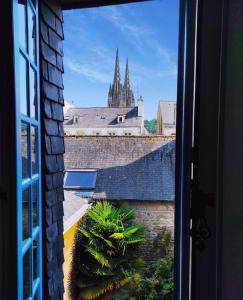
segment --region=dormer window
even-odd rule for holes
[[[125,121],[125,115],[118,114],[117,117],[117,123],[124,123]]]

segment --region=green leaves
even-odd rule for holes
[[[145,231],[143,227],[134,220],[135,215],[135,211],[126,204],[123,204],[116,207],[105,201],[98,201],[95,205],[90,208],[79,227],[78,232],[76,250],[75,254],[79,257],[74,258],[78,263],[75,273],[76,288],[82,299],[96,299],[104,294],[109,293],[115,289],[128,283],[139,271],[144,266],[138,256],[138,245],[145,241]]]

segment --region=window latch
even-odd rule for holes
[[[206,241],[210,238],[211,234],[211,230],[208,224],[206,216],[206,207],[209,206],[213,206],[215,197],[214,194],[202,192],[199,188],[199,183],[194,181],[192,181],[192,207],[191,212],[192,224],[192,228],[190,233],[192,237],[193,242],[198,250],[202,251],[205,247],[206,245]]]

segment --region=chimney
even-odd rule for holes
[[[79,116],[78,115],[74,115],[73,118],[73,124],[77,124],[79,119]]]
[[[138,110],[138,117],[142,117],[143,119],[144,115],[144,102],[142,97],[141,95],[137,102]]]

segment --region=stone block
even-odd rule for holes
[[[46,98],[45,101],[44,107],[45,115],[48,119],[52,118],[52,112],[51,105],[50,100],[49,102]]]
[[[53,175],[53,186],[54,188],[58,188],[63,186],[63,172],[60,172]]]
[[[59,132],[58,129],[58,123],[56,121],[49,119],[45,119],[44,124],[45,124],[45,128],[46,132],[48,135],[57,136]]]
[[[57,155],[57,159],[58,169],[60,171],[64,171],[65,167],[64,166],[64,160],[63,155]]]
[[[63,83],[62,72],[60,71],[55,67],[50,64],[48,64],[48,70],[49,82],[59,87],[59,88],[63,88]]]
[[[44,59],[48,62],[54,65],[56,65],[56,52],[48,46],[45,42],[41,41],[41,51]]]
[[[57,1],[49,1],[45,0],[45,3],[55,15],[57,17],[62,21],[63,21],[63,16],[61,7],[59,2]]]
[[[45,175],[45,181],[47,190],[49,190],[53,189],[52,175]]]
[[[58,102],[60,98],[59,91],[57,87],[44,80],[43,83],[43,93],[44,97],[45,97],[56,102]]]
[[[46,135],[45,136],[45,147],[47,154],[52,154],[52,150],[50,137]]]
[[[59,202],[63,202],[64,200],[64,194],[63,187],[59,188],[56,190],[57,194],[57,201]]]
[[[52,112],[53,110],[52,118],[55,120],[61,121],[62,122],[64,118],[63,113],[63,107],[62,105],[58,103],[59,104],[55,103],[52,103]]]
[[[40,24],[40,28],[41,36],[44,42],[47,44],[49,43],[48,27],[44,22],[41,22]]]
[[[62,154],[64,151],[64,142],[62,137],[51,137],[51,142],[52,154]]]
[[[62,56],[63,56],[63,46],[61,37],[56,34],[56,32],[51,29],[49,29],[49,45],[57,52]]]
[[[51,207],[58,202],[57,194],[56,190],[49,190],[51,191],[46,191],[46,202],[48,207]]]
[[[55,16],[51,10],[43,3],[42,2],[42,6],[41,10],[43,19],[46,24],[50,27],[55,30],[56,25],[55,18],[56,20]],[[49,2],[51,2],[50,0]]]
[[[44,79],[48,81],[48,71],[47,62],[43,60],[42,61],[42,75],[44,78]]]
[[[57,224],[55,223],[47,227],[46,232],[47,240],[50,242],[54,242],[56,239],[58,235],[58,233]]]
[[[63,73],[64,71],[63,63],[63,59],[62,56],[57,53],[56,56],[57,64],[56,65],[59,70]]]
[[[53,258],[54,251],[53,247],[53,243],[46,243],[46,252],[47,262],[50,262]]]
[[[62,219],[63,215],[64,215],[63,204],[62,202],[58,202],[57,204],[52,207],[52,211],[53,221],[56,222],[58,220]]]
[[[64,104],[64,98],[63,93],[63,89],[59,89],[59,104],[60,102],[63,106]]]
[[[59,136],[64,137],[64,134],[63,123],[59,122],[58,126],[59,128]],[[64,151],[65,153],[65,148]]]
[[[64,36],[62,23],[57,17],[56,19],[56,31],[59,36],[63,39],[64,39]]]
[[[46,221],[47,225],[51,225],[53,223],[52,216],[52,209],[50,208],[46,208],[45,212],[46,210]]]
[[[49,172],[50,173],[54,173],[59,171],[59,167],[57,163],[56,156],[54,155],[46,155],[45,160],[46,158],[46,167]]]

